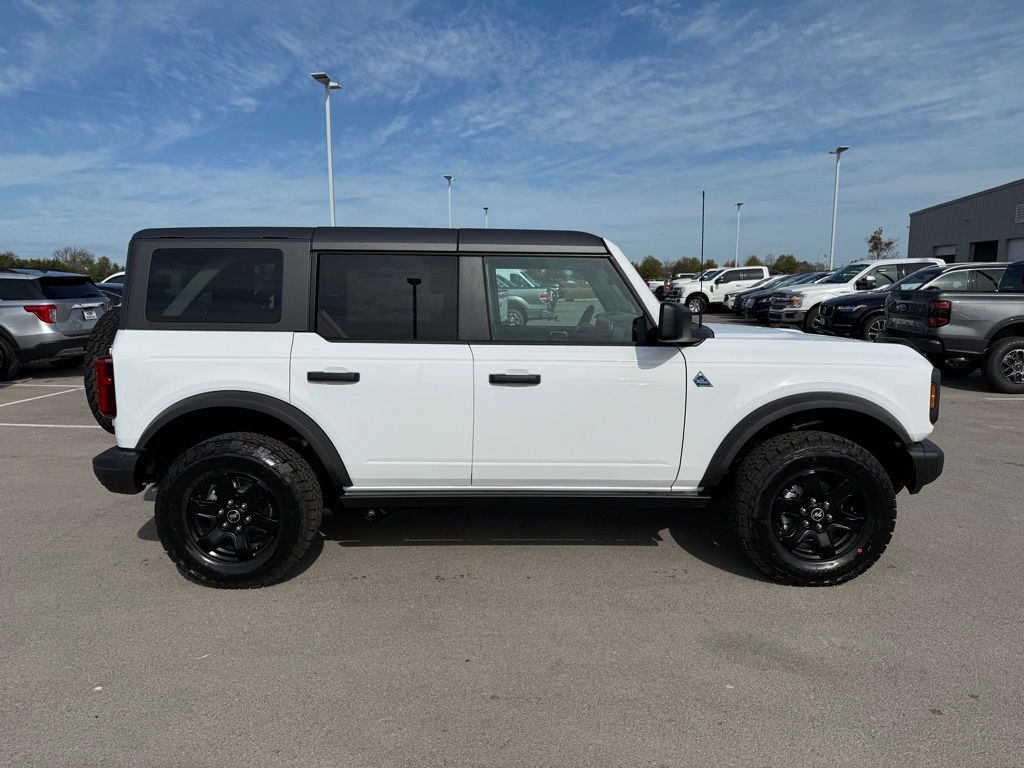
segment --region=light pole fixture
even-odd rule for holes
[[[448,228],[453,228],[452,198],[452,183],[454,179],[454,175],[444,175],[443,178],[447,181],[448,189]]]
[[[834,198],[831,241],[829,261],[829,269],[833,271],[835,263],[835,250],[836,232],[839,186],[840,164],[841,154],[851,148],[848,146],[839,145],[833,150],[828,153],[836,155]]]
[[[739,267],[738,259],[739,255],[740,231],[740,213],[741,209],[744,204],[743,202],[738,202],[735,204],[737,209],[736,232],[736,241],[734,267]]]
[[[488,223],[489,212],[490,208],[486,206],[483,207],[484,217],[484,227],[485,229],[489,228]]]
[[[332,80],[328,74],[323,72],[311,73],[311,77],[324,86],[325,98],[326,141],[327,151],[327,166],[329,201],[330,223],[332,227],[336,225],[332,149],[332,141],[330,95],[331,90],[341,89],[341,84]]]

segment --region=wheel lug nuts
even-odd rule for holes
[[[823,503],[823,507],[827,510],[830,506],[829,501],[828,503],[827,501]]]
[[[251,522],[251,518],[252,517],[248,516],[245,518],[245,522],[247,523]],[[831,517],[830,518],[831,520]]]
[[[223,509],[219,509],[217,514],[219,515],[217,516],[222,516],[224,515],[224,511]]]
[[[242,526],[240,525],[238,526],[236,526],[235,531],[237,532],[241,532],[242,530]],[[820,529],[820,526],[819,527]]]
[[[827,515],[827,519],[828,521],[832,521],[833,520],[833,516],[831,515]]]
[[[247,505],[246,503],[242,503],[241,505],[241,509],[247,509]]]
[[[227,529],[228,527],[228,523],[224,522],[226,523],[222,523],[222,529]]]
[[[802,507],[801,509],[800,507],[800,513],[802,514],[806,514],[807,511],[806,508]]]
[[[810,526],[809,525],[809,522],[806,520],[803,521],[803,526],[806,527]]]
[[[820,523],[816,525],[816,529],[818,530],[822,530],[823,527]]]

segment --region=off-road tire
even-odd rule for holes
[[[736,473],[729,504],[732,528],[742,547],[756,566],[771,579],[783,584],[801,586],[830,586],[851,580],[868,570],[879,558],[891,539],[897,514],[894,488],[888,474],[875,457],[861,446],[835,434],[817,431],[799,431],[779,435],[764,441],[743,458]],[[772,513],[775,489],[795,472],[840,467],[864,494],[866,501],[865,522],[853,548],[832,560],[806,561],[787,551],[773,530]]]
[[[287,577],[298,565],[319,533],[323,511],[322,489],[312,468],[294,449],[279,441],[260,434],[239,432],[225,434],[208,439],[188,449],[171,464],[160,484],[155,505],[156,529],[165,551],[184,577],[201,585],[220,588],[254,588],[270,585]],[[247,562],[224,563],[208,557],[200,551],[186,523],[186,511],[190,495],[206,475],[219,472],[246,473],[264,483],[279,517],[280,533],[264,553]]]
[[[19,363],[13,345],[0,335],[0,381],[12,379],[16,374],[19,367]]]
[[[100,413],[98,406],[96,375],[94,362],[96,358],[106,355],[110,352],[118,328],[120,308],[116,307],[108,310],[97,320],[91,332],[85,347],[84,368],[84,383],[87,402],[94,418],[99,426],[110,433],[115,433],[112,421]]]
[[[989,385],[998,392],[1009,394],[1024,394],[1024,383],[1013,381],[1004,374],[1003,367],[1003,359],[1009,354],[1016,352],[1018,356],[1024,357],[1024,337],[1015,336],[1002,339],[996,342],[990,347],[984,366],[984,372]]]

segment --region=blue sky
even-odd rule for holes
[[[444,173],[455,174],[455,225],[479,226],[489,204],[492,226],[584,229],[608,236],[633,258],[694,256],[698,251],[700,189],[708,190],[706,255],[722,260],[734,254],[735,201],[744,200],[742,255],[786,252],[811,260],[828,252],[834,163],[826,151],[840,143],[854,147],[843,158],[838,251],[841,263],[865,254],[865,235],[880,224],[905,247],[909,211],[1024,176],[1024,96],[1021,87],[1024,18],[1018,2],[690,2],[662,0],[611,2],[265,2],[0,0],[0,248],[37,257],[69,243],[121,258],[131,232],[144,227],[212,225],[317,225],[327,223],[322,90],[307,73],[325,69],[345,84],[333,100],[338,223],[357,225],[444,226],[447,222]]]

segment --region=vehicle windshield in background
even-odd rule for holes
[[[896,290],[915,290],[925,283],[942,274],[946,267],[933,267],[919,270],[888,286],[882,289],[887,291]]]
[[[722,269],[714,269],[710,270],[706,270],[698,279],[699,280],[707,281],[713,278],[723,271]]]
[[[852,279],[864,269],[866,265],[860,264],[851,264],[822,281],[820,284],[845,283]]]
[[[38,280],[44,298],[57,300],[66,299],[94,299],[105,300],[105,296],[87,277],[43,277]]]

